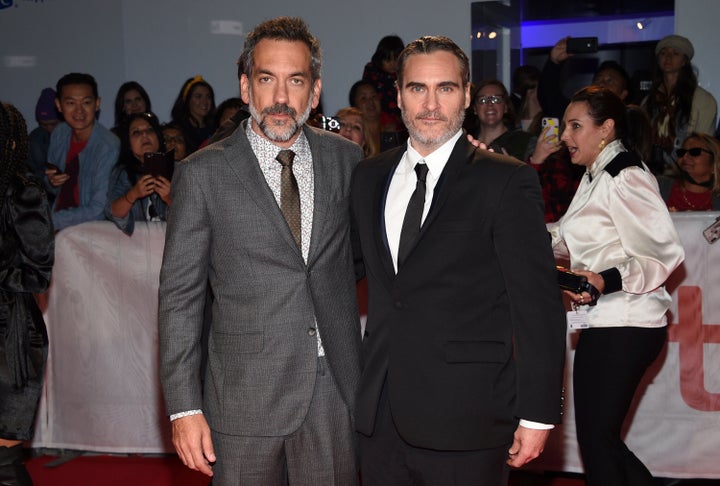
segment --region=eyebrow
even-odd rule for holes
[[[439,83],[436,85],[439,87],[457,87],[461,86],[457,83],[452,81],[443,81]],[[420,87],[427,87],[426,83],[417,82],[413,81],[409,81],[409,82],[405,84],[405,88]]]
[[[309,77],[309,73],[304,71],[300,71],[292,73],[287,77]],[[276,76],[276,74],[268,70],[263,69],[259,69],[256,74],[259,75],[265,75]]]

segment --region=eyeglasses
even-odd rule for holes
[[[686,153],[693,157],[698,157],[703,151],[712,155],[712,152],[703,148],[697,147],[693,148],[687,149],[681,148],[676,150],[676,155],[677,153],[678,158],[682,158]]]
[[[504,101],[503,97],[494,95],[489,95],[491,96],[484,96],[477,98],[476,103],[478,103],[484,105],[489,103],[490,104],[496,104],[503,103]]]

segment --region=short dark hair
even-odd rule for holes
[[[596,77],[603,71],[611,70],[617,73],[622,79],[625,84],[624,89],[629,90],[631,86],[631,81],[630,77],[625,69],[617,62],[613,60],[606,60],[599,65],[594,74],[593,78],[593,82]]]
[[[247,35],[242,53],[238,61],[238,66],[242,67],[244,74],[251,78],[254,62],[253,56],[255,47],[261,40],[266,39],[304,42],[308,46],[311,56],[311,62],[310,66],[311,78],[313,82],[321,78],[322,53],[319,42],[310,32],[305,21],[297,17],[280,17],[268,20],[258,25]]]
[[[382,38],[379,42],[371,60],[374,65],[379,66],[384,61],[390,61],[397,58],[404,48],[405,44],[399,36],[395,35],[389,35]]]
[[[84,73],[77,73],[73,72],[65,75],[59,79],[56,85],[56,96],[58,100],[61,100],[62,94],[62,88],[69,85],[87,85],[91,87],[94,99],[98,99],[98,89],[96,80],[92,75]]]
[[[398,64],[397,77],[398,89],[402,88],[402,80],[404,73],[404,67],[408,57],[418,54],[428,54],[438,51],[444,51],[449,52],[456,56],[460,62],[461,68],[461,75],[464,88],[470,81],[470,64],[467,56],[460,47],[449,38],[444,36],[423,36],[407,45],[400,54],[398,58]]]

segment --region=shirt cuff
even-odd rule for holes
[[[622,290],[622,278],[619,270],[615,267],[612,268],[608,269],[601,272],[598,274],[604,279],[604,287],[603,294],[607,294]]]
[[[549,430],[555,427],[553,424],[546,424],[538,422],[531,421],[520,418],[519,425],[529,429],[544,430]]]
[[[170,420],[171,422],[176,420],[177,419],[193,415],[203,414],[202,410],[198,409],[196,410],[192,410],[178,413],[170,415]]]

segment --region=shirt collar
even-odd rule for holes
[[[428,155],[423,157],[412,147],[410,138],[407,142],[407,150],[405,156],[401,162],[401,167],[397,167],[404,172],[409,172],[413,170],[415,165],[422,159],[427,164],[430,175],[436,180],[439,178],[444,168],[457,141],[464,132],[461,128],[457,133],[437,149]]]
[[[281,150],[285,150],[266,138],[255,132],[252,126],[252,121],[249,119],[246,128],[246,134],[251,146],[256,153],[272,154],[273,160]],[[309,145],[303,129],[301,128],[299,136],[297,138],[289,149],[298,154],[303,154],[309,152]]]
[[[598,155],[592,165],[587,170],[592,180],[598,176],[598,175],[619,153],[627,151],[620,139],[616,139],[608,144]]]

